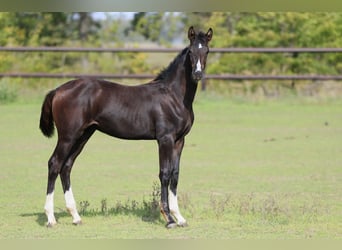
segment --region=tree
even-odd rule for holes
[[[97,39],[99,30],[100,30],[101,26],[100,22],[93,19],[92,14],[91,12],[77,12],[71,14],[71,23],[72,31],[75,35],[74,39],[81,41],[81,43],[84,43],[92,39],[95,40]]]
[[[166,45],[170,45],[178,36],[182,28],[181,21],[182,16],[178,13],[168,12],[137,12],[131,22],[131,26],[127,33],[127,35],[129,30],[137,33],[142,35],[146,40],[160,44]]]
[[[158,42],[159,40],[160,35],[161,31],[163,14],[158,12],[156,13],[139,12],[135,14],[133,19],[131,23],[132,24],[131,29],[136,32],[140,34],[146,39],[154,42]]]
[[[342,14],[338,13],[274,12],[236,13],[213,12],[206,24],[214,27],[214,33],[218,34],[212,42],[212,47],[342,47]],[[223,54],[208,66],[208,72],[213,73],[227,73],[258,74],[262,73],[269,74],[307,74],[311,73],[324,74],[337,74],[341,73],[341,54],[300,54],[295,53],[291,54]]]
[[[36,45],[55,46],[63,44],[65,39],[68,37],[68,29],[66,29],[68,20],[66,13],[56,12],[50,13],[13,12],[9,13],[1,13],[0,20],[0,27],[2,31],[0,37],[0,42],[2,46],[9,45],[19,45],[21,46]]]

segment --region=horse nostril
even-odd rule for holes
[[[197,81],[202,79],[202,72],[200,71],[195,71],[193,75],[194,80],[198,80]]]

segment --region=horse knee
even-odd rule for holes
[[[171,181],[174,185],[177,185],[178,183],[179,173],[178,169],[174,169],[172,172]]]
[[[171,175],[170,171],[166,169],[167,170],[163,169],[165,170],[161,170],[159,174],[159,178],[161,183],[161,185],[168,185],[170,183]]]

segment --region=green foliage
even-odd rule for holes
[[[212,13],[207,25],[214,27],[214,31],[215,37],[212,43],[213,47],[342,47],[342,31],[341,27],[342,17],[342,13],[315,13],[281,12],[231,13]],[[208,72],[212,73],[271,74],[341,74],[341,54],[304,54],[290,54],[286,55],[278,54],[238,54],[222,54],[219,58],[215,58],[214,62],[208,65]]]
[[[181,42],[184,46],[188,43],[187,38],[187,28],[191,25],[204,31],[210,27],[214,29],[214,36],[210,46],[216,48],[225,47],[342,47],[342,13],[336,12],[218,12],[191,13],[153,12],[137,12],[132,20],[126,20],[122,18],[115,19],[107,14],[107,19],[102,21],[94,20],[92,13],[28,12],[16,12],[8,13],[2,12],[0,16],[0,46],[39,46],[96,47],[144,47],[151,44],[166,46],[173,46],[173,42]],[[94,73],[119,73],[123,74],[138,73],[156,73],[168,64],[169,59],[168,55],[150,55],[143,53],[57,53],[52,52],[40,53],[23,53],[0,52],[0,68],[1,72]],[[215,54],[211,53],[208,59],[207,74],[242,74],[246,75],[261,74],[281,75],[292,74],[325,74],[338,75],[342,73],[342,53],[229,53]],[[219,81],[213,81],[212,90],[214,85],[218,91],[234,91],[230,89],[234,84],[223,84]],[[254,82],[252,87],[253,91],[259,88],[260,82]],[[248,81],[240,81],[247,85]],[[26,84],[31,87],[36,84]]]
[[[139,217],[144,221],[154,222],[160,219],[160,208],[159,204],[160,198],[160,186],[158,182],[154,182],[152,186],[152,192],[147,200],[144,198],[142,202],[137,201],[128,199],[124,202],[120,201],[116,201],[115,205],[110,207],[108,204],[107,199],[105,198],[101,200],[100,208],[90,208],[90,202],[86,200],[79,203],[79,211],[81,216],[95,216],[99,215],[106,216],[110,216],[122,214],[133,214]]]
[[[10,79],[1,79],[0,82],[0,104],[4,104],[9,103],[16,101],[18,94],[16,88],[10,85],[9,80]]]
[[[174,38],[177,37],[182,30],[180,30],[179,25],[182,17],[179,14],[170,12],[162,13],[164,12],[137,12],[132,20],[129,28],[127,28],[126,32],[131,31],[142,35],[146,40],[158,43],[164,45],[171,45]]]
[[[1,13],[0,18],[0,27],[2,31],[0,37],[0,44],[3,46],[7,45],[18,46],[18,45],[23,46],[55,46],[62,45],[68,36],[68,21],[66,13],[58,12],[49,13],[39,12],[13,12],[9,13]]]
[[[17,63],[16,62],[16,56],[10,53],[2,52],[0,54],[0,71],[3,72],[7,72],[11,70],[14,66],[15,65],[19,64]]]
[[[143,35],[145,38],[155,42],[159,40],[161,28],[162,26],[162,20],[163,14],[161,13],[154,13],[138,12],[134,17],[132,21],[132,26],[133,30]]]

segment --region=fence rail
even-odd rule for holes
[[[175,53],[181,51],[184,47],[174,48],[135,48],[131,47],[125,48],[106,48],[68,47],[6,47],[0,46],[0,51],[17,52],[103,52],[113,53],[128,52],[133,52],[156,53]],[[342,48],[212,48],[209,50],[213,53],[337,53],[342,52]]]
[[[84,52],[105,53],[119,53],[128,52],[135,53],[139,52],[148,53],[178,53],[183,48],[95,48],[59,47],[0,47],[0,52],[79,52],[86,53]],[[43,73],[39,72],[35,73],[25,73],[21,72],[13,73],[0,73],[0,77],[10,77],[33,78],[71,78],[90,77],[97,78],[120,79],[153,79],[156,75],[146,74],[108,74],[104,73],[98,74],[57,73]],[[211,74],[205,75],[205,79],[232,80],[342,80],[342,75],[245,75],[227,74]],[[211,48],[211,53],[342,53],[342,48]]]
[[[0,73],[0,77],[21,78],[95,78],[118,79],[152,79],[156,77],[156,75],[148,74],[88,74],[66,73]],[[248,75],[226,74],[206,74],[204,79],[229,80],[323,80],[342,80],[342,75]]]

